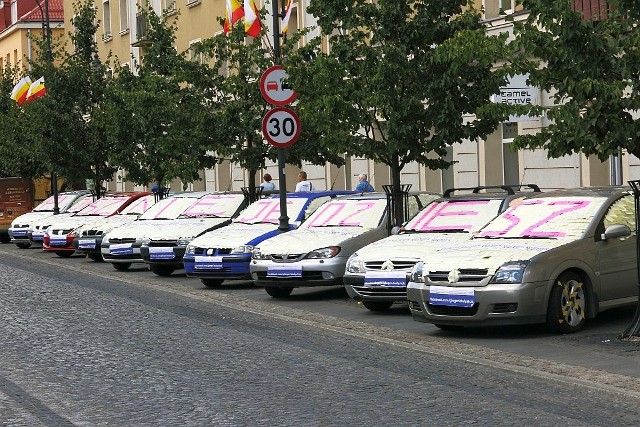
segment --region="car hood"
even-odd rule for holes
[[[415,257],[426,250],[434,250],[454,242],[462,242],[470,239],[471,234],[467,233],[423,233],[421,234],[403,234],[390,236],[370,244],[358,250],[358,258],[364,261],[370,261],[383,259],[387,259],[391,257]]]
[[[97,218],[93,221],[87,223],[80,227],[78,231],[82,232],[90,230],[94,231],[96,234],[100,234],[105,233],[117,227],[129,224],[136,220],[137,216],[133,215],[117,215],[109,217],[103,217]]]
[[[53,213],[45,211],[39,212],[29,212],[21,215],[13,220],[11,224],[11,227],[21,226],[24,227],[28,226],[36,222],[53,216]]]
[[[31,227],[42,227],[60,223],[65,221],[72,217],[73,214],[69,213],[63,213],[65,214],[52,215],[36,219],[31,223]]]
[[[104,217],[92,216],[71,216],[61,221],[56,221],[51,224],[51,229],[56,230],[67,230],[69,229],[74,230],[82,226],[88,226],[101,220]]]
[[[255,224],[251,225],[239,223],[235,223],[214,231],[205,233],[192,241],[191,245],[199,247],[214,248],[234,248],[242,245],[259,243],[266,239],[278,234],[278,227],[276,224],[264,223]]]
[[[330,246],[338,246],[347,240],[352,239],[370,230],[357,227],[319,228],[299,229],[284,233],[268,240],[258,246],[263,254],[300,253],[305,253],[317,249]]]
[[[428,271],[450,271],[458,269],[488,269],[488,274],[492,274],[503,264],[510,261],[529,260],[535,256],[572,241],[564,239],[541,239],[537,240],[523,239],[476,239],[445,246],[435,250],[422,251],[419,255]]]
[[[183,238],[191,238],[198,235],[208,229],[214,227],[218,226],[229,220],[229,218],[203,218],[195,219],[190,218],[186,219],[162,220],[153,220],[135,221],[129,224],[115,228],[107,234],[110,239],[116,238],[120,239],[125,238],[148,238],[154,240],[167,240]]]

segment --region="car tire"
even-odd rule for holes
[[[112,264],[115,269],[119,271],[124,271],[128,270],[131,265],[131,263],[114,263]]]
[[[90,253],[87,255],[90,260],[97,262],[102,262],[104,261],[101,254],[95,253]]]
[[[288,296],[292,293],[293,289],[292,287],[265,287],[265,292],[266,290],[267,294],[274,298],[283,298]]]
[[[55,254],[59,257],[63,258],[67,258],[71,257],[74,253],[74,251],[56,251]]]
[[[175,267],[162,265],[150,265],[149,268],[152,272],[159,276],[166,277],[170,277],[175,270]]]
[[[222,285],[222,284],[224,280],[218,279],[201,279],[201,281],[206,287],[211,288],[216,288]]]
[[[581,277],[575,273],[571,272],[563,272],[556,280],[551,291],[548,304],[546,324],[548,329],[552,332],[565,334],[574,333],[580,330],[586,321],[587,315],[587,291]]]
[[[28,249],[31,245],[31,243],[22,242],[20,243],[16,243],[16,246],[20,249]]]
[[[365,306],[364,307],[371,311],[377,312],[381,312],[386,311],[392,306],[393,302],[389,301],[364,301],[361,303]]]

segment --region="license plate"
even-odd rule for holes
[[[222,269],[223,267],[222,257],[218,256],[195,256],[195,269]]]
[[[172,247],[149,247],[149,253],[150,259],[174,259],[175,255]]]
[[[53,238],[53,236],[50,240],[50,246],[66,246],[67,244],[67,242],[66,237],[62,238]]]
[[[109,248],[109,253],[112,255],[129,255],[133,254],[133,249],[132,244],[112,244]]]
[[[380,272],[377,271],[373,272],[368,272],[365,274],[364,285],[372,287],[406,287],[406,272],[402,271],[398,271]]]
[[[268,266],[267,271],[267,277],[302,277],[302,265],[283,265],[275,264],[277,265]]]
[[[78,243],[78,248],[81,249],[95,249],[96,247],[96,241],[92,239],[86,239],[82,240],[81,238]]]
[[[429,292],[429,303],[433,305],[437,305],[461,307],[472,307],[476,301],[474,288],[462,287],[431,286]]]

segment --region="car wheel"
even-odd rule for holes
[[[150,265],[149,268],[152,272],[159,276],[167,277],[172,275],[172,274],[175,270],[175,268],[171,266],[159,265]]]
[[[90,253],[86,256],[88,256],[88,258],[96,262],[102,262],[103,260],[102,255],[97,253]]]
[[[292,293],[293,289],[292,287],[265,287],[265,290],[269,296],[276,298],[281,298],[289,296]]]
[[[55,254],[60,257],[63,258],[68,258],[72,256],[74,252],[75,251],[56,251]]]
[[[223,280],[219,279],[201,279],[201,281],[206,287],[213,288],[219,287],[223,282]]]
[[[550,296],[547,313],[547,327],[552,332],[565,334],[577,332],[582,328],[587,318],[586,307],[586,293],[585,286],[581,278],[577,274],[570,272],[564,272],[556,280],[551,291]]]
[[[376,312],[386,311],[392,306],[393,302],[389,301],[363,301],[362,303],[368,310]]]
[[[21,249],[28,249],[31,245],[31,243],[22,242],[20,243],[16,243],[16,246]]]
[[[119,271],[124,271],[128,270],[131,265],[131,263],[114,263],[112,264],[115,269]]]

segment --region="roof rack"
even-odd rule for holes
[[[471,191],[476,194],[483,190],[500,189],[506,191],[510,195],[516,194],[515,193],[514,189],[519,190],[523,188],[529,188],[536,192],[541,192],[539,186],[535,184],[515,184],[511,185],[484,186],[469,187],[463,188],[452,188],[448,189],[444,192],[443,197],[446,198],[451,196],[453,192],[460,191]]]

